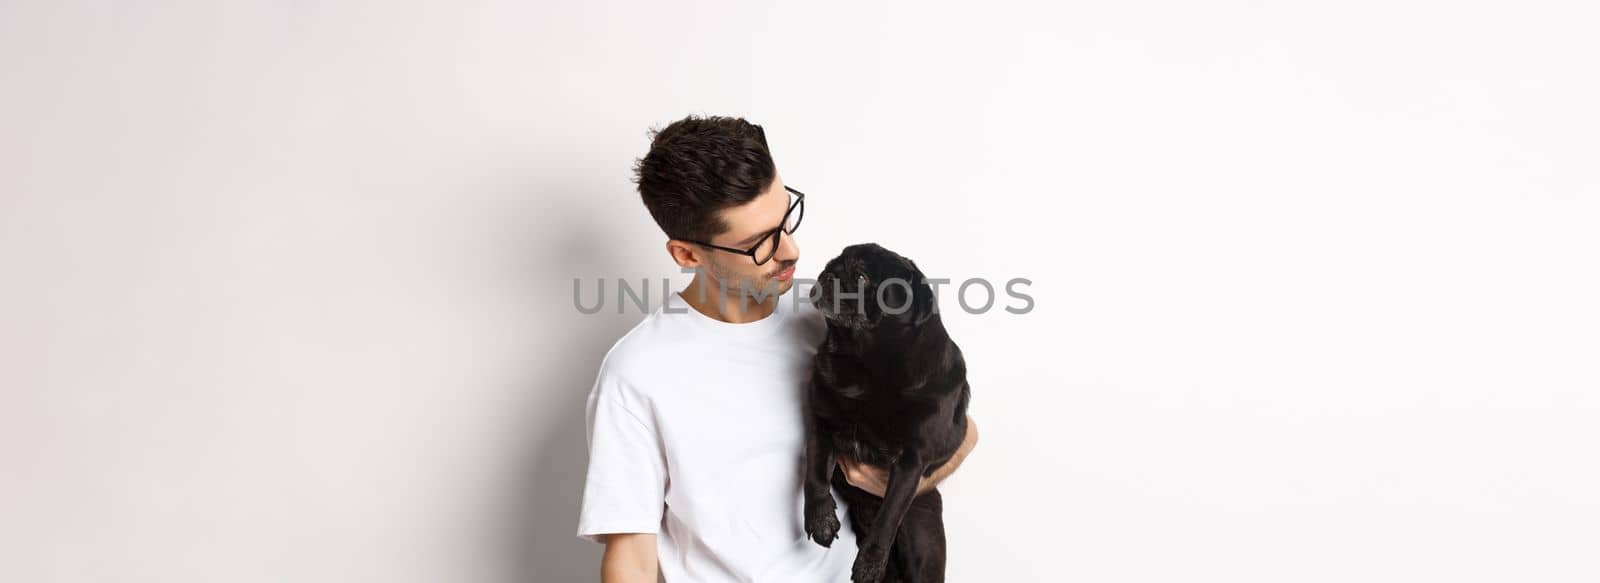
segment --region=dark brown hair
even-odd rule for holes
[[[737,117],[691,115],[662,128],[650,130],[651,144],[648,154],[634,162],[633,173],[643,202],[658,225],[669,238],[688,240],[707,241],[727,230],[729,226],[717,218],[717,211],[749,202],[771,186],[777,174],[762,127]]]

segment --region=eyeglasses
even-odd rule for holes
[[[685,242],[692,243],[728,252],[750,256],[756,265],[762,265],[772,258],[779,245],[780,232],[792,234],[798,229],[804,212],[804,193],[787,186],[784,188],[796,198],[790,205],[779,226],[773,229],[748,249],[739,249],[717,245],[699,241],[685,240]]]

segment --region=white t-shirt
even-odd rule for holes
[[[661,576],[669,583],[755,583],[848,581],[857,546],[841,499],[839,503],[840,536],[827,549],[807,539],[803,527],[803,396],[809,385],[813,357],[827,327],[820,313],[809,305],[796,305],[797,286],[792,286],[769,317],[740,325],[716,320],[693,309],[677,292],[614,344],[604,358],[587,402],[589,461],[577,536],[599,542],[605,533],[656,533]]]

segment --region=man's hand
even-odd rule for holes
[[[848,483],[856,487],[880,497],[885,496],[888,480],[888,471],[883,468],[861,463],[846,455],[840,455],[839,464]],[[975,446],[978,438],[978,429],[972,418],[967,415],[967,426],[963,441],[954,455],[946,463],[931,474],[921,479],[918,485],[916,494],[921,495],[933,489],[948,476],[955,471]]]

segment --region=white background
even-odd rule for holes
[[[649,129],[693,113],[743,116],[765,127],[784,180],[809,194],[799,274],[809,277],[845,244],[873,240],[914,258],[933,277],[1031,278],[1034,312],[967,315],[946,299],[946,322],[968,359],[982,444],[946,488],[952,582],[1600,581],[1600,397],[1600,170],[1596,13],[1583,2],[1108,2],[1065,4],[796,3],[260,2],[65,3],[24,0],[0,9],[0,581],[28,582],[557,582],[595,580],[600,547],[573,537],[585,459],[581,410],[601,355],[642,313],[583,316],[572,307],[572,278],[626,278],[683,283],[628,178]]]

